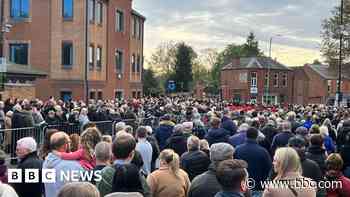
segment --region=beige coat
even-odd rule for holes
[[[264,189],[263,197],[316,197],[316,191],[317,191],[316,187],[315,182],[308,178],[303,177],[298,173],[288,173],[286,176],[281,179],[274,179],[274,186],[271,182],[268,187]],[[289,185],[290,187],[287,186],[286,182],[290,183]],[[293,194],[293,190],[295,191],[297,195]]]
[[[6,148],[6,145],[10,145],[11,143],[12,131],[10,130],[12,127],[12,122],[10,117],[6,116],[5,119],[5,127],[6,131],[5,129],[4,140],[4,144]]]

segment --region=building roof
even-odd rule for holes
[[[8,62],[6,66],[6,73],[11,74],[29,75],[34,76],[40,77],[44,77],[48,75],[47,73],[38,69],[34,68],[30,67],[32,66],[16,64]]]
[[[250,57],[246,58],[243,58],[235,59],[228,64],[222,68],[222,70],[241,69],[249,69],[253,68],[260,69],[282,70],[286,70],[291,71],[292,69],[270,58],[266,57]]]
[[[142,14],[137,11],[133,9],[132,9],[131,13],[134,15],[135,15],[143,19],[144,20],[146,20],[146,17],[142,15]]]
[[[338,73],[336,69],[333,68],[335,67],[331,67],[327,65],[317,64],[310,64],[312,65],[308,65],[311,69],[317,73],[323,78],[329,80],[334,80],[338,79]],[[343,72],[342,74],[342,78],[346,79],[350,79],[350,77],[349,73]]]

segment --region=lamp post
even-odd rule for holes
[[[341,101],[342,101],[341,85],[342,73],[341,75],[342,69],[342,57],[343,39],[343,14],[344,4],[343,0],[341,0],[340,15],[340,24],[341,28],[340,35],[339,52],[339,57],[338,70],[338,74],[337,89],[336,100],[335,105],[340,106]]]
[[[88,35],[89,27],[88,29],[89,23],[89,0],[86,0],[85,11],[85,59],[84,76],[84,94],[86,105],[88,105],[89,97],[89,92],[88,75],[89,62],[88,59],[88,39],[89,41]]]
[[[270,83],[270,64],[266,65],[268,66],[267,71],[267,80],[266,95],[266,100],[268,103],[268,105],[270,100],[269,97],[269,93],[270,89],[269,91]],[[269,57],[271,61],[272,59],[272,42],[274,37],[279,37],[283,36],[281,34],[277,34],[275,35],[270,37],[269,44]]]

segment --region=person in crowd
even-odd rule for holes
[[[301,125],[299,124],[301,123],[297,122],[296,117],[296,113],[293,111],[291,111],[287,113],[287,119],[290,123],[291,125],[291,129],[292,133],[295,133],[296,129]]]
[[[12,111],[8,111],[6,114],[5,119],[4,126],[5,124],[4,139],[4,147],[7,152],[10,150],[11,146],[12,133],[10,129],[12,129],[12,119],[13,113]]]
[[[205,138],[208,142],[210,146],[215,143],[223,142],[227,143],[229,138],[229,132],[226,130],[220,127],[221,120],[218,118],[215,117],[210,120],[211,129],[210,127],[207,134],[205,137]]]
[[[0,181],[0,197],[18,197],[18,196],[16,192],[11,186],[4,183],[1,183]]]
[[[260,141],[259,144],[267,150],[268,150],[271,155],[271,145],[273,141],[274,136],[277,134],[277,130],[275,126],[276,125],[275,121],[270,119],[267,122],[261,130],[261,131],[264,135],[265,136],[264,140]]]
[[[112,144],[112,136],[110,135],[102,135],[102,141],[107,142],[111,144]]]
[[[58,118],[57,120],[56,114],[54,110],[54,109],[50,110],[48,112],[47,118],[46,116],[45,122],[49,125],[58,125],[59,123]]]
[[[194,135],[200,138],[201,139],[203,139],[204,138],[206,133],[206,129],[204,124],[201,119],[201,115],[197,112],[198,113],[194,113],[193,118],[193,132],[192,130],[193,135]]]
[[[306,142],[306,146],[308,147],[310,139],[310,135],[308,129],[305,127],[301,126],[297,128],[296,131],[296,136],[300,136],[300,137],[304,138],[305,142]]]
[[[62,160],[61,158],[51,152],[50,152],[46,158],[43,165],[43,169],[53,169],[57,172],[79,171],[83,171],[83,169],[77,161]],[[69,137],[66,133],[62,132],[56,132],[51,136],[50,141],[50,147],[52,151],[56,151],[62,153],[66,153],[69,149]],[[58,192],[62,187],[65,183],[60,179],[58,174],[56,174],[56,182],[54,183],[45,183],[45,194],[47,197],[52,196],[57,196]]]
[[[272,162],[269,154],[266,149],[257,144],[258,131],[256,128],[250,127],[246,133],[247,139],[245,143],[236,147],[236,150],[234,154],[234,158],[243,160],[248,163],[248,169],[249,177],[256,181],[258,183],[262,181],[266,180],[272,167]],[[253,189],[253,196],[261,195],[263,189],[260,184],[258,184]]]
[[[38,157],[37,152],[37,144],[34,138],[30,137],[26,137],[19,139],[17,142],[16,150],[16,154],[20,160],[18,164],[17,168],[22,170],[23,174],[25,169],[37,169],[41,171],[43,165],[43,161]],[[34,196],[40,196],[43,192],[43,185],[40,179],[39,182],[35,183],[26,183],[23,175],[22,177],[22,182],[20,183],[13,184],[14,188],[16,191],[19,197],[23,197],[28,196],[29,193]]]
[[[71,134],[70,137],[71,144],[70,145],[70,152],[74,152],[78,150],[79,149],[80,141],[80,136],[77,134]]]
[[[216,169],[219,163],[224,160],[233,159],[234,149],[230,144],[226,143],[215,143],[217,144],[213,144],[210,148],[210,157],[211,163],[207,171],[201,174],[194,178],[192,182],[189,190],[188,197],[212,197],[221,190],[221,187],[216,177]]]
[[[82,127],[86,124],[90,122],[89,118],[88,117],[88,109],[84,107],[82,108],[81,109],[79,116],[79,122]]]
[[[172,135],[175,124],[171,121],[171,119],[170,115],[166,114],[161,119],[159,127],[156,129],[154,134],[156,139],[157,139],[160,150],[163,150],[166,146],[168,138]]]
[[[47,130],[46,131],[44,136],[44,140],[40,150],[39,157],[44,160],[46,159],[47,155],[51,152],[50,143],[50,139],[53,134],[59,131],[55,129],[49,129]]]
[[[135,151],[136,144],[136,140],[134,138],[131,134],[124,133],[116,137],[117,138],[113,141],[112,148],[112,152],[115,159],[112,166],[108,166],[103,169],[101,173],[102,179],[96,183],[96,185],[101,195],[104,196],[108,194],[113,193],[112,184],[114,179],[116,175],[116,168],[120,168],[124,165],[131,163],[133,159]],[[142,185],[143,192],[141,193],[146,197],[150,197],[151,193],[146,181],[142,174],[138,172],[138,176]]]
[[[64,185],[58,193],[57,197],[75,197],[79,196],[84,197],[101,197],[98,191],[95,186],[90,183],[86,182],[75,182],[73,183],[69,183]]]
[[[5,183],[9,182],[8,181],[7,170],[8,170],[5,159],[6,159],[6,153],[2,150],[0,148],[0,182]]]
[[[184,128],[183,124],[179,124],[175,125],[173,134],[168,138],[166,148],[171,149],[172,149],[179,155],[181,155],[187,151],[187,140],[190,135],[190,134],[184,132]]]
[[[234,159],[236,160],[227,160],[220,162],[217,169],[216,174],[217,179],[222,188],[223,189],[214,196],[216,197],[240,197],[244,196],[244,194],[248,189],[246,183],[248,179],[247,166],[249,165],[244,161]]]
[[[206,154],[210,159],[210,150],[208,141],[204,139],[201,139],[200,142],[200,150],[204,152],[205,154],[206,152]]]
[[[59,125],[65,124],[69,122],[68,121],[66,115],[64,111],[60,105],[56,105],[55,108],[55,113],[56,111],[55,115]]]
[[[126,133],[128,133],[132,135],[135,135],[133,127],[129,125],[126,125],[125,129],[124,129]]]
[[[329,136],[332,138],[333,142],[336,142],[337,136],[337,131],[332,124],[329,118],[327,118],[323,121],[322,126],[326,126],[328,128]]]
[[[186,172],[180,169],[179,161],[179,157],[173,150],[169,149],[164,149],[160,154],[160,168],[150,174],[147,178],[147,182],[149,185],[152,193],[154,197],[161,197],[165,196],[170,197],[186,197],[190,187],[190,181]]]
[[[303,125],[305,128],[310,129],[313,124],[312,117],[312,115],[310,114],[308,114],[304,123],[303,124]]]
[[[247,123],[244,123],[240,125],[238,129],[238,133],[237,133],[234,135],[230,137],[228,142],[234,147],[238,146],[239,145],[244,143],[246,139],[246,131],[248,130],[249,126]]]
[[[55,155],[56,154],[61,158],[65,160],[78,160],[80,164],[84,169],[88,170],[92,170],[96,165],[96,161],[94,155],[94,151],[96,144],[98,144],[101,140],[101,134],[99,130],[95,127],[93,127],[85,130],[81,135],[81,144],[80,148],[76,151],[74,152],[66,153],[54,151]]]
[[[189,175],[189,179],[191,180],[198,175],[203,173],[207,171],[210,163],[210,159],[209,158],[205,153],[200,150],[200,140],[197,136],[192,136],[188,138],[187,142],[187,146],[188,152],[186,152],[181,156],[180,161],[180,165],[183,170]]]
[[[277,148],[282,147],[286,147],[290,138],[294,136],[294,135],[291,131],[291,123],[288,121],[284,121],[282,124],[282,132],[279,133],[274,136],[271,146],[271,152],[274,153]]]
[[[342,125],[339,129],[338,131],[339,131],[337,136],[337,140],[336,143],[338,147],[340,147],[345,144],[347,138],[346,137],[350,132],[350,120],[344,120],[343,124]]]
[[[292,148],[297,152],[300,159],[302,170],[302,176],[309,178],[316,181],[320,181],[324,179],[323,178],[322,172],[320,168],[316,162],[307,158],[306,157],[306,143],[305,139],[300,136],[296,136],[289,139],[288,146]]]
[[[324,126],[320,126],[322,127],[319,127],[320,133],[322,135],[324,142],[324,146],[327,152],[327,154],[330,154],[335,152],[335,147],[334,143],[332,139],[329,135],[329,132],[328,127]]]
[[[344,176],[342,172],[343,166],[343,161],[340,155],[334,153],[329,155],[326,161],[326,165],[327,169],[326,173],[326,177],[328,181],[333,182],[337,181],[341,183],[341,185],[333,185],[333,187],[327,188],[327,197],[344,197],[349,195],[350,193],[350,179]]]
[[[123,122],[118,122],[117,124],[116,122],[115,129],[115,134],[116,134],[121,131],[125,131],[125,129],[127,125]]]
[[[156,168],[156,162],[159,156],[160,152],[157,140],[155,138],[152,134],[153,132],[152,127],[148,126],[146,126],[147,134],[147,138],[146,136],[147,141],[151,144],[152,148],[152,157],[151,168],[151,172],[153,172]]]
[[[338,149],[343,161],[343,171],[345,176],[349,178],[350,178],[350,131],[348,134],[344,136],[345,138],[344,140],[344,144],[339,146]]]
[[[137,141],[136,148],[135,148],[141,155],[143,162],[142,171],[147,175],[151,173],[152,154],[153,153],[152,146],[147,140],[147,131],[146,127],[142,126],[136,130],[136,137]]]
[[[228,131],[230,136],[234,135],[235,134],[237,130],[237,126],[236,125],[231,118],[230,111],[228,109],[224,109],[223,112],[223,116],[221,120],[221,128],[222,128]]]
[[[295,181],[303,179],[308,182],[312,182],[312,180],[304,177],[301,174],[302,169],[299,157],[297,152],[293,148],[287,147],[283,147],[277,149],[275,153],[273,164],[274,166],[274,170],[278,175],[274,178],[274,182],[284,183],[288,185],[284,187],[277,187],[272,183],[264,190],[263,197],[284,196],[291,196],[316,197],[316,188],[311,186],[299,187],[295,186]]]
[[[320,168],[322,172],[323,175],[326,169],[325,163],[327,156],[326,150],[324,148],[323,142],[323,138],[321,134],[313,134],[310,139],[310,145],[307,149],[306,154],[306,158],[307,158],[316,162]]]
[[[92,169],[93,172],[100,171],[107,166],[109,166],[111,161],[112,155],[111,148],[111,144],[107,142],[101,141],[95,147],[96,166]],[[95,185],[96,183],[95,179],[92,179],[91,183]],[[96,175],[95,178],[97,178]]]
[[[112,187],[112,191],[113,193],[122,192],[135,192],[143,194],[143,187],[141,181],[139,177],[139,169],[135,164],[131,163],[129,164],[121,165],[116,167],[115,170],[115,174],[113,180]]]

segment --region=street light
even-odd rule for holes
[[[267,73],[268,77],[267,78],[266,96],[266,100],[268,103],[268,105],[270,100],[269,98],[269,94],[270,78],[270,64],[268,64]],[[272,41],[274,37],[282,37],[282,35],[281,34],[277,34],[272,36],[271,35],[269,42],[269,57],[271,61],[272,59]]]
[[[84,94],[86,105],[88,105],[89,96],[89,92],[88,75],[89,62],[88,59],[88,42],[89,38],[88,35],[89,27],[88,29],[89,23],[89,0],[86,0],[85,11],[85,61],[84,78]]]
[[[343,37],[343,29],[340,32],[340,38],[339,51],[339,55],[338,72],[337,90],[336,96],[336,100],[335,105],[340,106],[340,103],[342,99],[341,86],[341,81],[342,75],[341,77],[342,63],[342,59]],[[341,0],[340,17],[340,24],[343,28],[343,17],[344,4],[343,0]]]

